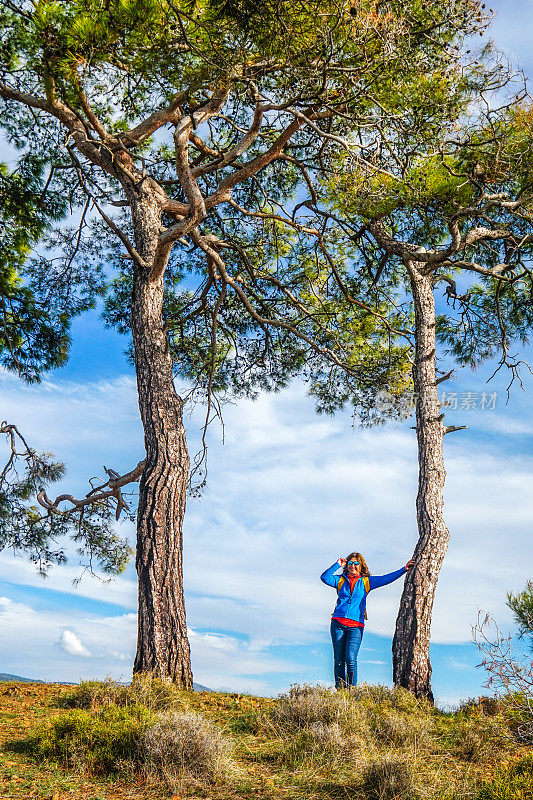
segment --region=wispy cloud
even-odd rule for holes
[[[280,673],[293,674],[299,669],[299,665],[292,661],[274,657],[268,650],[268,643],[263,647],[252,646],[249,641],[224,634],[204,633],[189,629],[189,638],[196,679],[203,684],[215,689],[254,691],[268,694],[269,680],[264,680]]]

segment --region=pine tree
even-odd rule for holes
[[[508,598],[507,605],[513,612],[516,624],[518,625],[521,635],[529,637],[533,648],[533,581],[528,580],[525,589],[515,594],[508,593]]]
[[[476,367],[488,359],[497,359],[497,370],[508,367],[511,383],[520,379],[520,366],[526,363],[512,353],[515,347],[529,342],[533,323],[533,278],[528,264],[533,246],[532,143],[532,109],[520,93],[509,97],[500,110],[482,102],[484,95],[509,84],[509,77],[499,64],[483,64],[481,59],[447,125],[408,148],[397,142],[395,163],[390,158],[349,169],[344,158],[330,182],[331,205],[347,231],[358,231],[359,253],[345,265],[346,281],[368,274],[375,303],[396,298],[395,328],[411,346],[413,392],[418,448],[419,476],[416,505],[419,536],[414,555],[415,565],[406,577],[393,642],[393,675],[395,683],[431,699],[430,627],[434,595],[450,535],[444,519],[444,477],[443,436],[467,427],[444,422],[448,404],[439,398],[439,385],[450,378],[458,366]],[[509,599],[516,613],[527,608],[527,596]],[[402,399],[384,395],[381,402],[395,406]],[[472,117],[472,106],[489,110]],[[407,414],[414,407],[405,403]]]

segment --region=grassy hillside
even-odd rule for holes
[[[317,687],[294,687],[289,694],[276,700],[224,693],[185,693],[150,679],[129,686],[91,682],[75,686],[5,683],[0,686],[0,798],[41,798],[51,800],[124,800],[128,798],[209,798],[213,800],[296,798],[382,800],[533,800],[533,750],[516,741],[517,720],[507,717],[495,702],[472,703],[454,714],[444,714],[415,699],[407,692],[363,685],[352,693],[337,693]]]

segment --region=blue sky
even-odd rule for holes
[[[332,669],[328,624],[335,594],[317,578],[337,557],[355,549],[363,551],[373,573],[380,574],[398,568],[409,558],[415,545],[416,445],[412,422],[371,430],[353,429],[349,413],[318,417],[303,385],[296,383],[285,391],[225,408],[225,439],[211,426],[208,487],[200,500],[189,499],[185,527],[185,585],[195,681],[216,688],[274,694],[295,682],[330,682]],[[470,631],[480,608],[491,612],[505,629],[512,623],[504,602],[507,590],[519,590],[531,574],[533,379],[524,374],[525,392],[515,387],[506,406],[506,375],[501,373],[487,386],[484,382],[492,370],[489,365],[477,374],[465,369],[445,390],[457,392],[457,409],[448,410],[446,422],[469,425],[468,430],[446,436],[446,517],[451,533],[450,547],[437,592],[434,613],[432,654],[434,691],[443,704],[481,693],[484,677]],[[135,647],[136,580],[132,564],[123,576],[106,585],[86,575],[76,589],[71,582],[81,572],[75,563],[53,570],[44,582],[33,566],[5,551],[0,554],[0,671],[47,679],[74,681],[90,677],[129,678]],[[0,375],[1,417],[17,423],[37,448],[54,451],[68,466],[67,486],[75,492],[84,493],[87,477],[101,473],[103,463],[119,471],[130,469],[143,455],[134,377],[123,356],[125,340],[103,327],[96,311],[74,322],[72,355],[68,366],[49,375],[42,385],[27,387],[10,375]],[[360,680],[391,683],[390,646],[401,589],[400,581],[369,596],[369,617],[360,655]],[[530,73],[531,3],[506,2],[493,26],[493,38]],[[191,455],[199,448],[203,409],[195,409],[186,423]],[[482,392],[495,393],[489,408],[480,408]],[[126,521],[118,529],[133,541],[134,527]],[[474,393],[475,408],[465,408],[467,393]]]

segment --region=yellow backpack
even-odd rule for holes
[[[363,585],[364,585],[366,593],[368,594],[370,590],[369,580],[368,576],[362,576]],[[341,576],[338,583],[337,588],[337,594],[338,594],[342,586],[346,580],[345,576]],[[364,620],[368,619],[367,613],[365,608]]]

